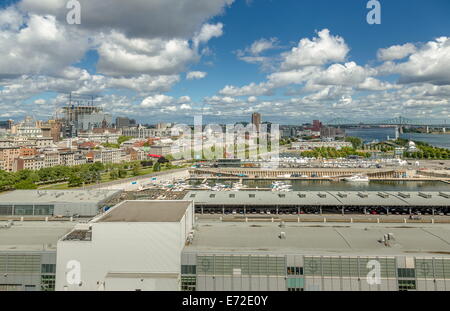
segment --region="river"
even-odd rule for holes
[[[345,131],[348,136],[358,137],[364,140],[364,142],[371,142],[375,140],[384,141],[388,139],[388,137],[392,139],[395,138],[395,128],[358,128],[356,129],[346,129]],[[432,134],[410,133],[400,134],[401,138],[417,141],[421,141],[429,144],[436,147],[445,148],[450,149],[450,134]]]

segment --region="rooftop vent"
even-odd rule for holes
[[[300,197],[298,198],[304,198],[307,196],[305,194],[301,193],[297,195]]]
[[[441,196],[448,199],[450,198],[450,194],[445,193],[443,192],[439,192],[439,196]]]
[[[235,198],[235,194],[229,194],[229,198]]]
[[[403,198],[409,198],[412,196],[410,194],[406,194],[406,193],[399,192],[398,195]]]
[[[277,195],[281,198],[285,198],[287,196],[284,194],[279,194]]]
[[[279,236],[280,239],[286,239],[286,232],[281,232]]]
[[[368,198],[368,194],[366,193],[358,192],[358,196],[362,198]]]
[[[254,194],[249,194],[249,198],[254,198],[257,196]]]
[[[215,198],[216,195],[214,194],[210,194],[209,197],[211,198]]]
[[[421,197],[428,199],[432,198],[432,195],[430,194],[428,194],[421,192],[420,191],[418,195]]]
[[[320,193],[318,193],[318,196],[321,198],[326,198],[326,194]]]
[[[347,196],[347,194],[342,193],[338,193],[337,195],[342,198],[346,198]]]
[[[389,194],[380,192],[378,192],[378,195],[383,198],[389,198]]]

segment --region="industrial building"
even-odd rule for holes
[[[198,224],[192,242],[184,248],[182,255],[181,290],[214,291],[403,291],[409,290],[434,291],[450,291],[450,225],[415,225],[403,226],[372,224],[353,224],[349,225],[335,224],[301,224],[265,223],[207,222]],[[371,272],[374,266],[379,266],[378,280],[373,280]]]
[[[203,214],[207,213],[220,214],[236,213],[247,214],[267,213],[274,214],[332,214],[336,213],[351,214],[408,214],[417,213],[434,215],[450,213],[450,192],[426,192],[410,191],[406,192],[390,191],[300,191],[285,192],[281,191],[201,191],[191,191],[185,196],[184,200],[194,200],[196,213]]]
[[[74,223],[67,221],[37,222],[9,222],[0,222],[0,291],[51,291],[55,289],[56,260],[56,249],[57,241],[74,227]]]
[[[21,217],[42,216],[67,216],[92,217],[98,214],[104,207],[108,207],[108,201],[113,199],[122,192],[118,190],[17,190],[10,192],[0,194],[0,216],[17,216]]]
[[[181,252],[187,240],[189,242],[194,222],[194,211],[192,201],[123,201],[105,213],[97,217],[87,224],[78,226],[59,241],[57,248],[57,265],[56,290],[84,291],[109,290],[179,290],[180,286],[181,264]],[[78,283],[66,278],[67,266],[75,263],[81,267]]]

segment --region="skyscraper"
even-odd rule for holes
[[[252,124],[254,124],[258,132],[260,130],[261,120],[261,114],[256,112],[252,114]]]

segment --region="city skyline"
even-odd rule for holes
[[[191,124],[194,115],[203,114],[208,122],[225,123],[247,121],[253,112],[261,113],[265,121],[283,124],[299,124],[318,119],[325,121],[338,118],[366,121],[383,120],[401,116],[413,119],[442,120],[450,118],[450,39],[446,31],[450,26],[446,13],[450,8],[448,1],[381,1],[382,20],[380,25],[368,25],[366,2],[289,1],[282,4],[264,0],[256,1],[213,0],[201,5],[193,1],[184,1],[182,6],[171,5],[171,1],[149,3],[138,1],[126,5],[120,1],[110,1],[101,19],[94,11],[99,8],[99,0],[81,1],[81,25],[69,25],[66,21],[66,1],[40,2],[22,0],[4,2],[0,6],[0,50],[3,56],[0,62],[0,119],[21,119],[28,114],[40,119],[52,118],[56,108],[66,104],[67,92],[99,95],[98,104],[114,116],[128,116],[142,123],[175,122]],[[169,26],[166,20],[177,21]]]

